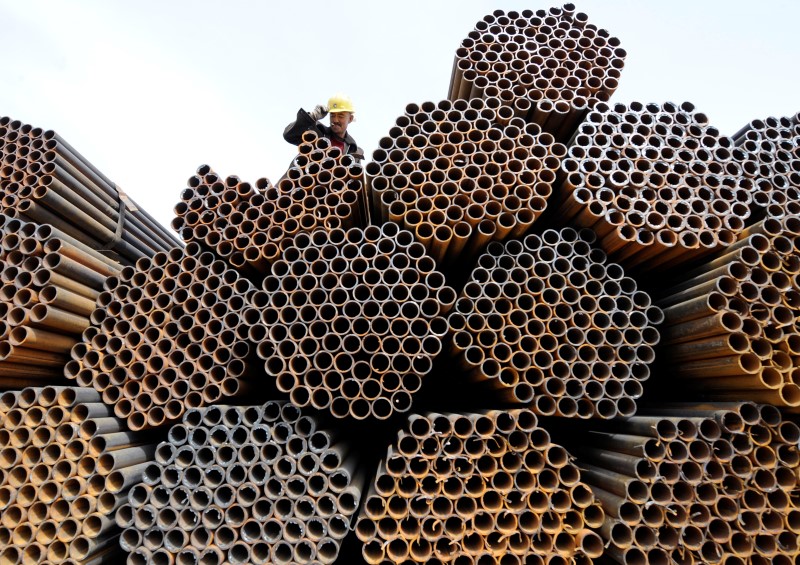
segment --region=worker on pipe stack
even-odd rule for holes
[[[364,158],[363,150],[357,146],[356,142],[347,132],[348,125],[354,120],[354,108],[351,100],[347,95],[337,94],[329,99],[327,106],[317,105],[310,113],[301,108],[298,112],[296,121],[292,122],[285,128],[283,136],[286,141],[298,146],[302,141],[302,134],[307,131],[315,131],[318,135],[329,139],[332,145],[340,148],[344,154],[349,154],[359,161]],[[318,122],[330,113],[330,127]]]

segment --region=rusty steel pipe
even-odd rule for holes
[[[636,417],[610,422],[591,434],[590,446],[569,446],[577,456],[577,464],[584,470],[582,476],[606,511],[608,516],[599,533],[609,545],[606,555],[620,563],[629,562],[632,547],[644,551],[672,551],[680,544],[683,548],[683,559],[698,562],[717,562],[725,553],[756,561],[790,553],[789,545],[778,550],[777,540],[789,508],[775,481],[773,456],[799,428],[793,421],[783,421],[777,408],[749,403],[665,403],[643,407]],[[665,449],[648,454],[646,438],[624,434],[631,429],[631,423],[653,441],[663,442]],[[742,540],[756,534],[762,544],[743,544]],[[786,488],[796,488],[796,478],[788,478]],[[779,431],[785,424],[789,433],[784,439]],[[652,469],[648,475],[641,475],[641,469]],[[794,469],[799,462],[795,459],[790,465]]]
[[[12,178],[25,185],[16,191],[13,199],[6,199],[8,211],[26,219],[54,226],[80,245],[88,245],[96,250],[115,250],[124,262],[132,262],[142,256],[165,250],[179,244],[177,238],[155,222],[148,214],[139,208],[113,183],[55,133],[26,125],[27,129],[37,131],[36,143],[42,149],[28,153],[31,160],[11,160],[4,151],[0,157],[7,166],[3,167],[1,183],[5,193],[12,188]],[[4,141],[16,134],[3,127]]]
[[[3,451],[3,461],[17,459],[8,450],[18,452],[20,462],[31,469],[19,474],[2,474],[0,490],[9,501],[4,508],[2,526],[7,528],[13,524],[14,534],[5,545],[8,551],[18,551],[32,557],[30,547],[34,545],[40,556],[64,561],[71,557],[82,562],[99,562],[118,553],[119,531],[115,524],[114,513],[125,499],[130,485],[140,480],[145,467],[128,465],[120,458],[117,472],[123,479],[114,483],[117,487],[111,492],[104,487],[111,475],[86,451],[86,443],[94,443],[101,458],[111,453],[126,453],[125,442],[116,441],[115,434],[101,436],[95,432],[108,424],[89,430],[88,423],[97,421],[95,414],[104,414],[100,404],[91,407],[93,401],[99,400],[97,393],[90,389],[45,386],[4,394],[0,411],[5,422],[10,412],[12,421],[19,417],[19,424]],[[78,424],[71,421],[86,423],[86,441],[78,438]],[[143,447],[145,438],[141,435],[139,445]],[[61,445],[66,444],[65,449],[52,449]]]
[[[368,563],[438,560],[457,563],[461,557],[483,552],[482,562],[500,562],[501,556],[512,555],[520,562],[533,555],[556,557],[560,555],[599,556],[599,536],[581,525],[591,523],[594,528],[602,523],[603,513],[586,486],[580,483],[580,474],[560,447],[550,443],[546,433],[538,427],[536,416],[529,410],[491,411],[481,414],[438,414],[414,415],[387,452],[370,487],[355,528],[357,537],[364,543],[362,554]],[[406,473],[421,459],[430,459],[435,466],[417,480]],[[554,536],[566,521],[571,525],[553,540]],[[511,541],[501,544],[498,536],[505,536]]]
[[[266,178],[259,179],[254,186],[233,176],[221,180],[206,164],[199,167],[181,195],[181,201],[175,207],[175,217],[172,226],[187,243],[194,242],[213,252],[219,257],[228,259],[232,265],[246,273],[257,273],[262,276],[269,271],[269,265],[277,260],[293,236],[300,232],[310,232],[318,228],[333,229],[366,226],[368,217],[363,166],[349,155],[344,155],[325,138],[317,138],[313,132],[306,132],[296,157],[283,177],[274,185]]]
[[[792,284],[800,266],[800,258],[788,242],[800,231],[800,217],[792,215],[762,220],[748,228],[750,233],[737,242],[735,251],[722,253],[691,273],[693,277],[686,282],[668,288],[658,303],[665,307],[666,325],[663,330],[665,351],[677,376],[685,378],[690,386],[720,400],[745,398],[774,403],[795,410],[800,406],[800,395],[793,377],[795,366],[790,359],[800,347],[800,341],[788,324],[798,306],[794,302],[796,292]],[[704,289],[710,285],[717,289],[704,299]]]
[[[492,103],[479,99],[468,101],[462,100],[409,104],[402,119],[409,124],[404,128],[393,128],[389,137],[381,139],[381,146],[394,147],[391,151],[381,148],[374,152],[373,161],[367,165],[369,200],[373,206],[373,216],[377,222],[392,221],[411,231],[441,266],[452,269],[461,257],[471,257],[481,252],[488,242],[524,235],[545,208],[560,161],[567,149],[534,124],[527,124],[519,117],[505,123]],[[454,130],[445,138],[444,130]]]
[[[90,326],[99,333],[95,339],[76,345],[66,369],[66,376],[92,385],[115,406],[115,415],[126,419],[131,430],[159,427],[167,422],[177,420],[185,409],[216,401],[221,398],[241,397],[250,391],[244,382],[246,362],[251,356],[250,348],[238,341],[247,331],[243,318],[254,290],[251,284],[196,244],[140,260],[135,268],[127,268],[105,282],[98,304],[107,306],[93,311],[92,318],[99,312],[102,323]],[[188,270],[177,278],[174,291],[168,292],[157,284],[147,287],[144,282],[158,283],[166,271],[177,272],[181,267]],[[114,350],[109,353],[106,342],[115,342]]]
[[[588,111],[599,102],[607,101],[616,88],[627,55],[618,39],[588,23],[586,14],[574,11],[574,4],[565,4],[567,8],[505,13],[500,9],[478,21],[456,52],[448,90],[448,100],[496,97],[503,105],[502,122],[514,116],[539,124],[565,142]]]
[[[44,366],[54,368],[65,363],[70,349],[89,325],[89,317],[95,308],[95,301],[107,276],[117,273],[121,268],[118,264],[51,227],[32,224],[5,215],[0,218],[3,244],[0,254],[4,266],[18,251],[28,255],[23,265],[30,265],[30,271],[7,267],[2,271],[9,283],[19,286],[13,297],[0,301],[10,306],[12,299],[15,305],[8,313],[9,330],[0,337],[0,348],[3,358],[0,362],[7,383],[5,387],[20,387],[26,385],[21,379],[33,377],[38,373],[44,384],[58,376]]]
[[[447,332],[444,317],[455,301],[455,292],[449,287],[422,245],[414,241],[411,233],[400,229],[394,224],[364,229],[314,231],[310,235],[300,234],[284,252],[283,258],[273,263],[272,274],[264,280],[263,290],[253,295],[253,302],[261,309],[245,315],[254,322],[247,335],[260,337],[256,350],[269,376],[274,378],[278,389],[291,395],[292,401],[301,406],[311,405],[341,418],[386,420],[395,413],[409,411],[412,399],[442,348],[441,342]]]
[[[635,104],[599,104],[588,114],[572,139],[574,157],[565,159],[561,171],[562,184],[557,194],[559,216],[598,231],[600,245],[612,259],[639,273],[663,271],[735,245],[738,234],[745,236],[745,224],[751,220],[750,204],[753,200],[753,183],[743,175],[739,162],[747,159],[747,153],[735,147],[732,138],[722,136],[691,103]],[[608,150],[588,151],[596,141],[607,145]],[[624,188],[624,194],[612,196]]]

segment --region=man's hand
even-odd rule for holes
[[[316,121],[320,120],[326,116],[328,112],[328,108],[323,105],[318,105],[309,113],[310,117]]]

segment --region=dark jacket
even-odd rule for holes
[[[302,137],[303,133],[310,130],[316,132],[319,136],[338,140],[343,142],[345,146],[345,154],[350,154],[357,159],[360,160],[364,158],[364,154],[362,149],[358,147],[354,139],[347,133],[343,139],[339,138],[328,126],[314,120],[306,111],[301,108],[297,114],[297,119],[286,127],[283,134],[284,139],[288,142],[294,145],[299,145],[302,141]]]

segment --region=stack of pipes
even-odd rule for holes
[[[480,258],[449,319],[453,335],[451,354],[470,379],[515,404],[524,404],[540,415],[587,418],[592,417],[609,418],[633,415],[654,358],[654,346],[660,341],[657,327],[664,315],[618,264],[607,262],[604,252],[592,247],[595,235],[590,231],[565,228],[559,231],[547,230],[540,236],[532,234],[519,241],[492,244]]]
[[[505,115],[497,98],[488,100],[426,102],[420,105],[409,104],[388,137],[384,137],[367,167],[374,217],[379,222],[393,221],[411,231],[440,264],[450,264],[477,256],[489,241],[518,237],[525,234],[546,206],[566,148],[547,133],[542,133],[538,125]]]
[[[181,245],[176,236],[157,223],[148,213],[141,209],[117,186],[57,134],[7,117],[0,117],[0,212],[28,221],[50,225],[93,249],[102,251],[128,265],[140,258]]]
[[[769,117],[763,120],[753,120],[733,136],[735,144],[750,154],[751,161],[748,165],[753,173],[757,175],[754,203],[759,206],[765,208],[768,217],[779,218],[785,214],[800,215],[800,112],[791,117]]]
[[[498,10],[479,21],[457,49],[449,89],[449,99],[499,98],[509,113],[538,124],[560,141],[567,140],[588,111],[599,102],[606,102],[617,87],[626,54],[617,38],[589,23],[586,14],[575,11],[575,6],[569,3],[562,6],[534,12],[526,10],[521,13]]]
[[[112,406],[117,417],[125,419],[132,430],[155,427],[178,420],[186,409],[214,403],[223,398],[240,397],[253,389],[247,382],[250,349],[247,337],[249,327],[244,321],[244,314],[250,307],[250,296],[256,291],[252,284],[209,252],[203,252],[198,244],[192,244],[137,261],[136,267],[126,267],[116,276],[108,278],[97,301],[97,308],[90,316],[92,325],[83,332],[83,340],[71,349],[72,360],[65,367],[65,375],[82,386],[93,387],[102,394],[103,401]]]
[[[791,408],[795,411],[800,407],[800,369],[797,364],[800,353],[800,337],[796,325],[800,309],[800,288],[798,281],[800,258],[796,243],[800,234],[800,216],[787,215],[780,219],[768,218],[746,229],[741,239],[711,260],[684,275],[678,284],[669,288],[657,303],[664,309],[665,323],[661,330],[670,374],[682,378],[685,386],[717,400],[749,399]]]
[[[536,415],[527,410],[489,411],[483,414],[429,414],[411,416],[407,431],[401,431],[397,440],[389,449],[367,494],[355,528],[356,534],[364,544],[362,552],[367,563],[451,563],[461,565],[536,565],[546,563],[588,563],[603,553],[603,542],[595,530],[604,522],[604,513],[587,486],[581,482],[581,473],[565,449],[551,442],[548,432],[538,426]]]
[[[171,427],[167,440],[158,445],[154,462],[147,466],[142,482],[130,490],[128,500],[117,512],[117,523],[124,529],[119,542],[129,554],[128,564],[168,563],[245,564],[333,563],[337,558],[342,540],[350,529],[350,521],[360,502],[363,479],[345,444],[335,441],[335,435],[321,428],[315,418],[302,414],[294,405],[272,401],[261,407],[213,407],[186,411],[182,423]]]
[[[299,147],[299,153],[286,173],[274,187],[266,178],[258,179],[254,187],[232,175],[223,181],[206,165],[199,167],[196,175],[188,180],[189,187],[181,193],[181,202],[175,206],[176,217],[171,224],[186,242],[196,242],[243,272],[254,271],[263,276],[294,235],[301,232],[310,232],[318,228],[332,229],[365,226],[367,221],[363,168],[351,155],[344,155],[325,138],[317,138],[315,132],[306,132]]]
[[[799,551],[800,509],[797,498],[800,430],[796,424],[782,419],[779,409],[768,405],[729,404],[666,405],[644,410],[642,415],[605,423],[603,430],[581,435],[582,445],[570,449],[576,456],[582,479],[589,485],[605,511],[607,519],[599,531],[608,543],[605,555],[620,564],[659,563],[749,564],[758,565],[795,563]]]
[[[90,325],[89,318],[106,277],[116,274],[122,268],[114,261],[49,225],[38,225],[0,214],[0,312],[0,389],[17,389],[54,382],[63,378],[63,366],[69,359],[70,348],[80,339],[82,331]]]
[[[155,450],[155,445],[149,436],[127,431],[122,421],[114,417],[111,409],[101,402],[99,394],[91,389],[72,387],[44,387],[4,393],[0,398],[0,556],[1,563],[84,563],[119,562],[119,530],[116,526],[114,513],[123,502],[131,486],[138,483]]]
[[[750,205],[753,200],[755,167],[747,152],[735,146],[731,138],[722,136],[691,103],[633,104],[598,105],[579,128],[562,166],[562,185],[554,193],[558,218],[595,230],[602,247],[612,260],[643,273],[661,271],[708,254],[733,243],[751,214]]]
[[[456,292],[450,288],[421,243],[415,242],[412,234],[390,223],[380,227],[322,230],[296,236],[263,284],[264,291],[253,295],[254,308],[259,314],[249,333],[250,340],[258,343],[258,355],[264,360],[266,373],[275,378],[278,390],[289,393],[294,405],[328,411],[336,417],[388,419],[392,414],[409,411],[413,393],[420,389],[423,377],[431,370],[433,360],[442,349],[442,340],[449,330],[445,316],[455,302]]]

